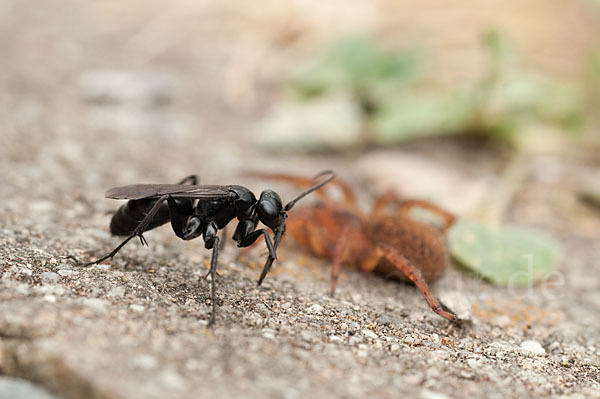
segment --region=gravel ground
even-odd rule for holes
[[[363,180],[374,155],[351,157],[323,155],[312,157],[262,153],[250,145],[252,112],[233,112],[220,95],[223,75],[219,53],[211,42],[193,54],[206,62],[190,63],[187,55],[175,52],[136,64],[146,53],[141,52],[127,62],[119,62],[130,47],[119,45],[123,32],[99,22],[102,15],[69,3],[49,2],[39,10],[4,1],[13,22],[2,26],[0,58],[7,60],[0,82],[1,139],[0,156],[0,373],[30,380],[60,398],[165,398],[217,397],[276,398],[323,397],[420,397],[425,399],[463,397],[600,397],[600,275],[598,268],[600,215],[576,202],[573,192],[584,180],[600,175],[600,165],[577,158],[535,157],[529,163],[526,180],[506,213],[507,221],[548,231],[562,242],[564,255],[560,270],[565,283],[551,288],[536,286],[517,293],[491,286],[453,266],[434,287],[436,294],[470,322],[458,327],[433,314],[415,288],[349,269],[343,273],[335,298],[328,296],[328,264],[299,252],[290,241],[282,243],[279,262],[261,287],[255,286],[265,252],[257,248],[237,261],[237,249],[228,241],[219,260],[217,325],[206,328],[210,310],[209,282],[204,280],[209,255],[200,241],[182,242],[166,227],[148,233],[149,249],[132,242],[109,264],[80,269],[64,256],[92,259],[119,243],[108,234],[109,214],[119,203],[102,198],[106,188],[140,182],[174,182],[191,173],[198,173],[205,184],[241,183],[259,192],[268,183],[241,176],[242,170],[284,170],[309,176],[322,169],[332,168],[358,188],[367,203],[372,196]],[[436,161],[454,177],[488,185],[502,157],[487,148],[476,153],[456,142],[445,141],[408,145],[398,151]],[[2,376],[0,396],[15,382]],[[285,199],[296,191],[277,184]],[[51,7],[65,7],[45,18]],[[415,173],[414,180],[428,178]]]

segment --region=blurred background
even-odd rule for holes
[[[138,180],[171,181],[193,171],[203,175],[232,176],[242,169],[277,166],[296,171],[302,164],[289,163],[301,152],[329,153],[341,157],[350,153],[348,167],[368,150],[387,148],[402,149],[444,146],[461,147],[491,142],[493,148],[562,155],[577,152],[595,158],[599,144],[596,113],[600,75],[599,6],[596,1],[466,1],[451,6],[435,1],[336,1],[318,4],[308,1],[263,1],[250,7],[237,1],[108,1],[98,2],[62,1],[24,2],[5,0],[0,3],[0,39],[3,157],[15,165],[31,162],[44,165],[30,181],[44,182],[49,173],[63,173],[87,189],[104,180],[118,183]],[[483,140],[462,140],[465,135]]]

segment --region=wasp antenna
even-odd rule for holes
[[[296,203],[301,199],[307,195],[320,188],[326,184],[330,181],[335,178],[335,174],[332,170],[327,170],[321,172],[314,177],[315,180],[323,176],[328,175],[328,177],[319,183],[307,190],[303,192],[294,199],[287,203],[284,209],[286,211],[291,210]]]

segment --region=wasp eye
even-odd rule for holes
[[[261,222],[273,230],[278,227],[280,220],[280,215],[282,208],[281,200],[278,194],[271,190],[266,190],[261,193],[260,198],[258,202],[258,215]]]

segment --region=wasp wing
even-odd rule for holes
[[[105,197],[115,199],[129,199],[134,200],[158,198],[168,194],[175,198],[203,199],[207,200],[228,198],[236,195],[225,187],[227,186],[215,185],[196,185],[174,184],[137,184],[111,188],[106,192]]]

